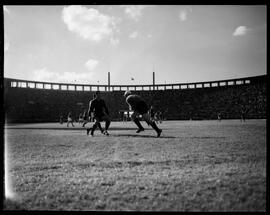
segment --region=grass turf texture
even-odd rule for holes
[[[71,210],[164,211],[266,211],[266,120],[247,120],[244,124],[237,120],[224,120],[220,122],[214,121],[167,121],[157,125],[164,130],[161,138],[156,138],[156,133],[145,124],[142,125],[147,129],[139,134],[135,133],[136,129],[133,123],[112,122],[109,136],[103,136],[97,128],[94,137],[87,136],[77,123],[75,128],[66,128],[66,124],[30,124],[7,126],[5,130],[5,145],[8,150],[9,175],[12,180],[12,188],[17,198],[4,200],[4,210]]]

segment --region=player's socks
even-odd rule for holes
[[[105,130],[107,131],[110,125],[110,121],[106,121],[105,124]]]
[[[141,124],[138,118],[136,118],[133,120],[134,122],[138,127],[139,129],[135,132],[138,133],[142,131],[144,131],[144,129]]]
[[[153,129],[157,132],[157,137],[159,137],[162,131],[162,130],[158,128],[155,122],[152,122],[151,125]]]
[[[109,134],[106,129],[105,131],[104,129],[103,134],[109,136]]]
[[[139,132],[144,131],[144,128],[140,128],[135,132],[137,133],[141,133]]]
[[[104,129],[102,128],[100,123],[98,123],[97,126],[100,130],[102,134],[104,131]]]
[[[89,135],[89,133],[91,130],[91,128],[87,128],[87,135]]]
[[[90,135],[91,134],[92,137],[94,134],[94,132],[98,125],[95,123],[92,128],[91,131]]]
[[[157,132],[157,137],[161,137],[160,136],[162,132],[162,129],[158,129],[160,130]]]

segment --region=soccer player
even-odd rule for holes
[[[90,109],[89,110],[85,112],[85,124],[84,122],[83,127],[89,122],[94,122],[94,116],[93,112],[89,112]],[[99,123],[101,122],[97,123],[97,126],[100,130],[102,134],[104,132],[104,130],[101,126],[101,123]],[[90,107],[92,102],[92,101],[96,99],[96,94],[93,94],[93,98],[94,99],[90,100],[89,105],[89,109]],[[87,135],[88,135],[90,131],[93,128],[88,128],[87,131]]]
[[[67,123],[67,127],[69,127],[69,123],[71,123],[74,128],[74,126],[72,116],[72,112],[69,112],[68,117]]]
[[[60,124],[63,124],[63,116],[61,112],[60,117]]]
[[[163,118],[163,114],[161,109],[159,112],[160,123],[162,123]]]
[[[81,124],[83,123],[83,120],[82,113],[79,114],[78,123]]]
[[[95,135],[94,134],[95,129],[98,127],[102,130],[100,123],[101,121],[105,121],[105,129],[102,133],[106,135],[109,135],[107,129],[108,131],[109,126],[111,121],[109,116],[109,112],[104,100],[100,98],[100,91],[97,91],[95,94],[96,96],[97,97],[92,100],[91,100],[89,104],[89,108],[88,112],[89,116],[93,117],[95,121],[94,125],[93,125],[92,129],[88,128],[90,129],[87,129],[87,135],[89,134],[90,130],[91,130],[91,136]]]
[[[150,124],[153,129],[157,132],[157,137],[160,137],[162,130],[163,129],[159,129],[156,124],[151,118],[148,112],[148,106],[146,103],[139,95],[131,94],[131,91],[127,90],[124,94],[125,99],[126,97],[126,103],[129,105],[129,109],[134,111],[132,115],[131,114],[131,118],[138,127],[138,130],[135,132],[138,133],[145,130],[144,129],[141,124],[138,117],[140,116],[138,115],[142,115],[142,118],[148,123],[146,124]]]
[[[160,109],[158,112],[158,119],[159,123],[162,123],[162,113]]]
[[[244,105],[241,105],[240,109],[241,107],[240,111],[241,119],[240,120],[241,122],[245,122],[246,117],[247,109]]]
[[[82,127],[86,127],[85,126],[88,122],[88,118],[86,109],[85,109],[82,116],[83,122],[83,123]]]
[[[159,121],[159,111],[157,111],[154,115],[154,119],[157,124]]]
[[[222,113],[218,112],[218,120],[220,123],[221,119],[221,114]]]
[[[151,120],[154,120],[155,114],[153,106],[151,106],[149,112]]]
[[[124,124],[125,121],[125,111],[120,110],[119,112],[121,119]]]

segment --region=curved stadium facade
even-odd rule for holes
[[[249,77],[237,79],[222,80],[207,82],[185,83],[150,85],[87,85],[41,82],[8,78],[4,78],[4,99],[5,119],[7,123],[20,122],[58,122],[60,113],[67,117],[68,112],[72,111],[73,115],[77,119],[79,115],[84,109],[88,109],[89,102],[96,90],[100,90],[102,96],[105,100],[109,109],[112,120],[120,120],[119,110],[123,110],[128,109],[122,93],[127,90],[135,91],[145,99],[149,105],[154,105],[155,109],[163,112],[165,119],[170,120],[187,120],[191,119],[198,120],[202,120],[217,119],[217,113],[220,112],[223,119],[236,119],[240,118],[240,111],[243,106],[247,111],[246,117],[252,119],[261,119],[266,118],[266,95],[267,75]]]

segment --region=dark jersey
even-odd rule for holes
[[[154,114],[154,109],[150,109],[150,115],[153,119],[155,112]]]
[[[99,99],[99,100],[95,98],[96,99],[94,99],[90,101],[89,114],[89,116],[91,112],[93,112],[95,116],[103,116],[105,111],[106,114],[110,114],[109,113],[108,109],[103,99]]]
[[[130,107],[131,105],[132,110],[137,111],[141,114],[144,114],[148,112],[148,107],[146,103],[140,96],[136,95],[130,95],[126,98],[126,102]]]

